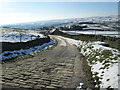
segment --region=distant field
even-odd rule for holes
[[[120,32],[116,31],[103,31],[95,30],[91,29],[93,30],[86,30],[78,31],[72,30],[74,31],[70,30],[72,31],[62,31],[62,32],[72,35],[78,35],[83,34],[96,35],[108,36],[113,37],[120,37],[120,33],[119,35]]]
[[[41,34],[36,31],[30,30],[22,30],[12,29],[4,28],[0,28],[1,31],[0,34],[1,39],[0,37],[0,42],[25,42],[36,39],[39,34],[39,38],[44,38],[45,36]]]

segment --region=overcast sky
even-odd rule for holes
[[[9,24],[25,22],[35,21],[44,20],[56,19],[73,18],[89,17],[94,16],[102,16],[117,15],[118,13],[118,2],[85,2],[46,2],[36,2],[36,0],[29,2],[28,1],[24,2],[20,1],[19,2],[17,1],[7,2],[9,1],[2,2],[0,5],[0,24]]]

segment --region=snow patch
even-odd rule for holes
[[[120,37],[120,35],[118,31],[104,31],[90,30],[84,30],[78,31],[80,30],[75,31],[77,30],[67,31],[61,30],[62,32],[72,35],[78,35],[83,34],[96,35],[108,36],[115,37]]]

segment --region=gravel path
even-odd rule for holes
[[[86,64],[82,57],[83,56],[80,56],[79,52],[75,46],[70,44],[70,42],[68,42],[62,38],[61,38],[57,36],[50,36],[53,38],[57,40],[58,44],[57,46],[50,50],[46,50],[42,52],[37,54],[35,57],[10,63],[8,62],[3,64],[3,69],[2,82],[3,86],[7,86],[14,87],[38,89],[43,88],[75,88],[81,82],[86,83],[84,84],[88,87],[93,87],[93,84],[91,78],[91,73],[89,69],[86,68],[88,67]]]

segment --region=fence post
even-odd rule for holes
[[[31,41],[32,39],[32,34],[31,36]]]
[[[22,35],[20,32],[20,42],[22,41],[22,37],[21,39]]]

